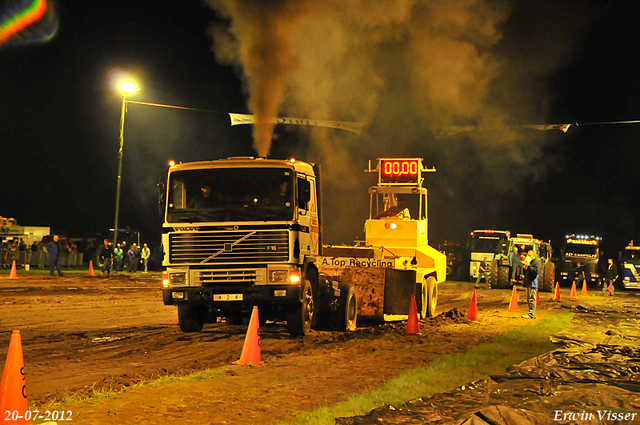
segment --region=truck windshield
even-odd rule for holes
[[[640,262],[640,250],[636,249],[625,249],[624,258],[625,261],[630,262]]]
[[[215,169],[184,170],[171,173],[169,184],[167,218],[168,222],[204,222],[293,220],[293,201],[292,194],[293,170],[286,168],[213,168]]]
[[[591,257],[595,258],[597,255],[598,247],[593,245],[579,245],[567,244],[565,251],[565,256],[587,258]]]
[[[505,237],[494,235],[474,235],[470,240],[469,249],[474,252],[493,253],[506,253],[508,246],[508,239]]]

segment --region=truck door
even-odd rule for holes
[[[318,247],[319,239],[318,237],[319,229],[315,178],[299,174],[297,183],[298,189],[298,222],[300,226],[299,239],[301,253],[305,255],[318,254]]]

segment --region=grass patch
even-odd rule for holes
[[[331,406],[323,407],[311,412],[305,412],[297,416],[289,425],[320,424],[332,425],[335,418],[364,414],[377,407],[388,404],[395,405],[403,404],[410,400],[448,391],[467,383],[494,374],[502,374],[509,366],[553,350],[557,347],[549,341],[549,336],[569,327],[574,313],[565,313],[552,316],[540,322],[511,331],[492,340],[459,354],[443,356],[426,366],[408,371],[380,388],[363,394],[347,397],[344,402]]]

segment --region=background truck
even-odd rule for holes
[[[625,288],[633,288],[635,289],[640,288],[640,246],[636,245],[631,241],[624,251],[622,259],[623,268],[622,273],[622,283]]]
[[[584,270],[588,286],[599,286],[599,281],[598,266],[600,258],[600,244],[601,238],[593,235],[579,235],[574,234],[566,236],[557,266],[558,282],[570,284],[577,278],[578,273]],[[577,268],[580,263],[580,270]]]
[[[475,230],[471,233],[467,243],[467,247],[470,256],[469,273],[471,280],[478,279],[480,263],[486,258],[490,264],[495,255],[508,255],[510,232],[501,230]]]
[[[440,281],[445,279],[444,256],[426,245],[426,188],[417,192],[424,204],[419,207],[419,220],[367,219],[367,247],[330,247],[323,256],[320,166],[302,161],[237,157],[224,160],[179,164],[169,167],[162,239],[164,252],[163,295],[164,305],[177,305],[180,329],[186,332],[199,332],[206,322],[225,316],[228,323],[237,323],[248,316],[254,305],[259,307],[261,320],[286,321],[291,335],[307,335],[313,326],[331,325],[343,330],[354,330],[358,311],[386,320],[400,312],[406,317],[410,300],[405,298],[402,309],[394,302],[407,290],[413,294],[419,286],[420,310],[432,309],[434,315],[437,300],[436,275]],[[381,191],[388,194],[409,192],[410,184],[377,185],[369,191]],[[422,184],[422,160],[413,160],[410,172]],[[401,177],[407,178],[402,169],[398,171]],[[358,288],[357,282],[369,282]]]
[[[509,256],[515,246],[518,248],[518,255],[525,254],[530,250],[533,250],[543,266],[539,279],[539,290],[545,292],[551,292],[555,276],[555,264],[551,261],[552,253],[551,243],[534,238],[529,234],[518,234],[514,237],[508,238],[508,251],[498,253],[491,262],[489,274],[489,281],[491,288],[496,289],[507,288],[511,286],[511,274],[512,268],[509,262]],[[522,276],[515,276],[516,281],[520,281]]]
[[[444,241],[438,249],[446,255],[447,263],[447,280],[464,281],[469,280],[470,260],[470,256],[467,248],[464,246],[457,243]]]

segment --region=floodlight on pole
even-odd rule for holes
[[[115,249],[117,243],[118,229],[119,208],[121,184],[122,164],[123,158],[124,136],[124,127],[126,111],[126,99],[127,95],[139,91],[140,89],[136,84],[130,81],[125,81],[120,84],[119,89],[123,95],[120,124],[120,134],[119,141],[120,145],[118,155],[118,169],[117,186],[114,229],[113,248]]]

